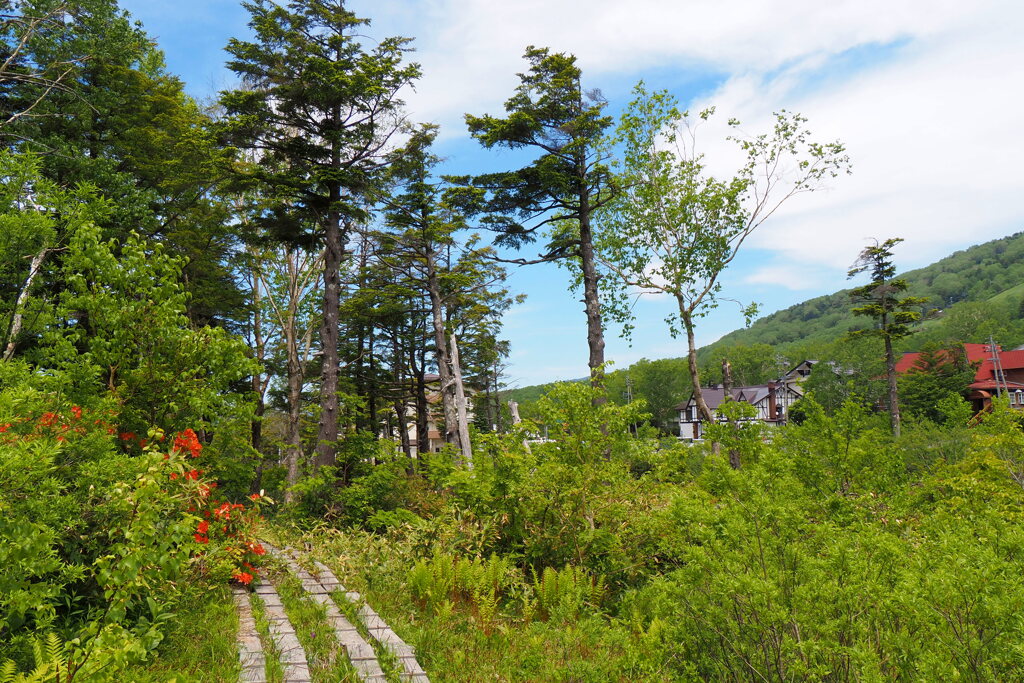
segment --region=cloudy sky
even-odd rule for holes
[[[440,123],[449,172],[471,172],[515,163],[501,152],[485,152],[464,133],[463,113],[499,113],[525,67],[521,55],[528,44],[576,54],[587,86],[601,88],[614,114],[624,105],[635,82],[642,78],[652,88],[669,90],[691,110],[714,104],[723,118],[737,117],[750,134],[766,130],[772,112],[783,108],[802,113],[817,136],[846,143],[855,173],[832,182],[826,190],[795,198],[762,227],[724,281],[724,295],[771,311],[847,286],[845,271],[869,238],[904,237],[896,256],[902,269],[920,267],[955,250],[1024,229],[1024,182],[1020,169],[1024,153],[1024,2],[965,0],[632,0],[360,0],[349,7],[372,20],[372,36],[410,35],[425,75],[407,99],[415,119]],[[513,343],[508,380],[518,385],[585,376],[587,355],[583,305],[567,291],[567,275],[555,267],[519,268],[510,284],[528,295],[527,302],[506,317],[506,337]],[[232,0],[123,0],[122,5],[141,20],[167,54],[169,68],[184,78],[191,93],[204,98],[233,83],[221,49],[230,36],[246,37],[247,12]],[[645,299],[636,306],[639,322],[632,347],[609,335],[607,356],[621,368],[638,359],[683,355],[683,344],[669,336],[662,321],[669,302]],[[702,323],[698,341],[706,344],[743,323],[738,307],[726,304]],[[712,163],[726,167],[712,128],[702,132]]]

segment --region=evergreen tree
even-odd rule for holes
[[[222,101],[230,118],[229,132],[238,145],[258,152],[260,160],[246,170],[247,176],[280,201],[269,222],[283,239],[297,243],[315,243],[324,246],[324,288],[321,336],[323,363],[316,465],[333,464],[338,430],[340,276],[348,227],[365,219],[368,196],[394,133],[400,128],[402,104],[396,94],[419,75],[419,65],[403,63],[409,40],[404,38],[388,38],[368,49],[359,42],[359,32],[369,23],[346,9],[343,0],[295,0],[282,7],[267,0],[244,2],[255,37],[254,41],[230,40],[227,50],[233,57],[228,66],[242,78],[247,88],[224,93]]]
[[[851,299],[858,304],[852,310],[856,314],[874,318],[876,324],[873,328],[854,331],[854,335],[878,336],[883,340],[888,388],[888,399],[892,430],[897,437],[900,433],[900,418],[895,355],[892,342],[911,334],[911,324],[920,320],[922,316],[920,309],[928,300],[922,297],[903,296],[908,287],[906,280],[895,277],[896,269],[892,261],[892,249],[903,240],[899,238],[891,238],[880,244],[876,243],[864,249],[847,274],[851,278],[866,272],[870,273],[871,281],[867,284],[851,290]]]
[[[525,148],[541,152],[537,159],[521,169],[456,179],[476,189],[477,208],[488,211],[483,224],[498,232],[497,244],[518,248],[535,241],[545,226],[553,228],[544,254],[534,261],[518,260],[522,264],[578,258],[583,288],[592,385],[602,387],[605,346],[591,223],[592,214],[616,196],[616,187],[599,144],[612,119],[602,114],[606,103],[598,91],[585,91],[581,84],[581,73],[574,56],[530,46],[525,54],[531,70],[519,76],[521,83],[505,105],[507,118],[465,115],[470,133],[486,147]],[[604,393],[596,392],[594,402],[604,402]]]

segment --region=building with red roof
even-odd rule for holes
[[[967,398],[971,401],[976,411],[986,410],[991,403],[992,397],[1005,393],[1009,395],[1011,406],[1024,411],[1024,348],[1004,352],[998,344],[994,348],[986,344],[962,344],[967,361],[976,367],[974,381],[969,385]],[[904,374],[922,368],[921,352],[903,353],[896,365],[897,373]],[[948,351],[938,353],[948,355]]]

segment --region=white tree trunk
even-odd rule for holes
[[[467,400],[465,394],[456,336],[452,334],[450,338],[452,367],[456,398],[456,404],[458,424],[458,431],[460,446],[463,458],[467,466],[472,468],[472,453],[468,425],[468,419]]]
[[[46,255],[50,249],[45,247],[33,257],[30,266],[30,270],[24,286],[17,299],[12,317],[12,321],[8,336],[8,341],[1,360],[7,361],[12,357],[16,348],[16,341],[23,325],[24,309],[29,296],[30,289]]]

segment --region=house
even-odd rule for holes
[[[770,425],[784,424],[788,421],[789,409],[804,394],[801,384],[809,375],[816,361],[812,360],[804,360],[775,381],[760,385],[732,387],[729,394],[732,400],[749,403],[757,409],[756,419]],[[699,413],[694,396],[691,393],[691,398],[675,407],[679,414],[680,438],[696,440],[702,439],[704,435],[704,422]],[[720,384],[712,387],[702,388],[701,392],[705,402],[711,411],[717,414],[718,409],[726,398],[725,389]]]
[[[976,413],[990,408],[992,396],[1009,395],[1011,407],[1024,411],[1024,347],[1004,352],[1000,345],[976,344],[962,344],[968,362],[977,367],[973,381],[968,387],[967,399],[971,402]],[[921,352],[909,352],[902,355],[896,365],[897,374],[906,374],[919,366]]]

